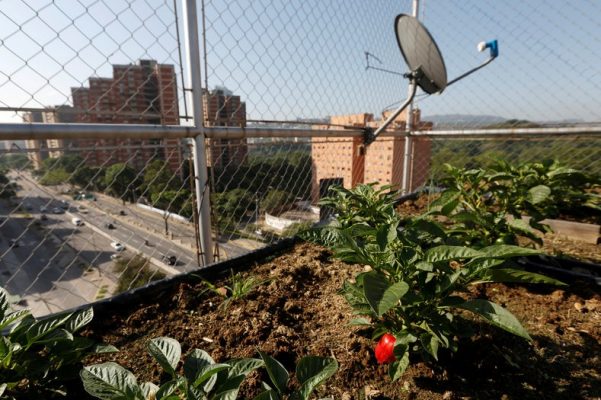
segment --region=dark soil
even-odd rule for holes
[[[219,308],[221,297],[205,290],[203,283],[181,283],[148,298],[144,302],[112,310],[112,316],[95,318],[85,335],[117,346],[121,352],[87,360],[85,364],[114,360],[135,373],[140,381],[151,380],[158,383],[164,377],[145,349],[148,339],[160,336],[171,336],[180,341],[185,355],[196,347],[208,351],[217,361],[257,355],[257,350],[265,351],[278,359],[291,371],[299,358],[305,355],[335,356],[340,365],[338,372],[320,389],[319,398],[354,399],[591,399],[601,398],[601,297],[594,287],[576,284],[566,289],[532,286],[483,285],[474,289],[473,296],[485,297],[508,308],[527,328],[534,340],[532,344],[484,323],[477,323],[475,337],[461,341],[459,351],[453,354],[443,352],[437,365],[415,360],[400,380],[392,383],[387,375],[387,367],[377,364],[372,351],[374,344],[367,332],[348,325],[352,317],[351,309],[337,292],[344,281],[362,270],[362,266],[345,264],[330,257],[330,253],[315,245],[303,243],[272,259],[255,265],[244,273],[268,281],[243,299],[232,302],[226,310]],[[241,393],[247,398],[257,392],[259,376],[254,375],[246,382]]]

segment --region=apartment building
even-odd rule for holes
[[[72,88],[73,105],[76,111],[74,122],[83,123],[126,124],[151,124],[172,125],[179,124],[179,110],[175,69],[173,65],[160,64],[153,60],[140,60],[138,64],[114,65],[112,78],[96,77],[89,78],[89,86]],[[179,139],[128,139],[108,138],[106,139],[80,139],[75,144],[82,157],[86,158],[90,165],[109,165],[120,162],[126,162],[135,168],[142,169],[149,161],[157,159],[165,160],[172,171],[181,173],[182,155]]]
[[[34,168],[40,168],[43,160],[50,157],[55,158],[65,154],[73,146],[72,141],[61,139],[47,139],[43,140],[26,140],[25,145],[27,150],[27,154]],[[75,118],[75,114],[73,108],[67,105],[60,105],[54,107],[28,112],[23,115],[23,121],[27,123],[65,123],[74,122]]]
[[[210,91],[204,90],[202,98],[204,121],[205,126],[214,127],[218,126],[229,127],[246,127],[246,103],[241,101],[240,96],[236,96],[230,91],[225,88],[220,87]],[[248,147],[246,139],[208,139],[209,154],[208,166],[218,168],[222,168],[239,165],[246,159],[248,152]]]
[[[340,137],[338,138],[312,138],[312,202],[316,202],[327,193],[328,187],[334,184],[341,184],[346,188],[351,188],[360,183],[368,183],[377,182],[381,185],[391,185],[400,188],[402,184],[405,143],[404,138],[380,137],[368,146],[364,145],[363,137]],[[423,138],[414,138],[412,150],[412,157],[414,161],[409,175],[410,179],[410,191],[424,184],[429,174],[431,153],[431,143],[429,139]],[[351,115],[331,116],[330,124],[349,126],[360,128],[365,127],[378,128],[380,121],[374,121],[373,114],[364,113]],[[413,109],[413,127],[417,130],[432,130],[432,123],[421,121],[421,113],[419,109]],[[406,130],[407,115],[404,111],[396,119],[391,129]],[[333,129],[326,126],[317,126],[316,129]],[[388,117],[388,113],[383,113],[382,121]]]

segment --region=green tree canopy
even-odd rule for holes
[[[108,193],[125,201],[126,199],[134,202],[134,190],[138,185],[136,181],[137,177],[136,171],[131,167],[124,163],[116,163],[107,168],[103,181],[103,183]]]
[[[292,193],[285,191],[275,189],[270,191],[261,202],[261,207],[265,212],[270,214],[282,212],[286,208],[294,201],[295,197]]]
[[[145,168],[142,182],[140,186],[140,190],[142,194],[150,198],[160,194],[162,192],[167,190],[176,191],[180,189],[182,185],[181,181],[169,168],[166,162],[161,160],[154,160]]]

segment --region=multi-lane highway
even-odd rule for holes
[[[32,308],[35,314],[41,315],[86,303],[111,294],[118,280],[118,274],[114,270],[116,259],[126,260],[138,254],[150,259],[153,265],[169,276],[199,268],[194,242],[193,224],[169,220],[169,232],[165,235],[165,223],[161,215],[104,195],[96,195],[96,200],[73,200],[59,190],[42,186],[27,172],[9,174],[20,186],[16,198],[0,203],[0,282],[12,293],[21,295],[24,299],[23,305]],[[263,244],[248,240],[240,243],[232,242],[220,243],[221,257],[235,257]],[[125,246],[125,251],[116,251],[114,241]]]

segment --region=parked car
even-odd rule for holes
[[[39,210],[43,213],[47,211],[47,208],[44,206],[40,206]]]
[[[124,250],[125,250],[125,245],[124,247],[121,243],[114,241],[111,243],[111,247],[112,247],[116,250],[114,251],[120,252]]]
[[[124,210],[120,210],[119,213],[119,215],[123,216],[127,215],[125,211]]]
[[[81,206],[78,206],[77,210],[82,214],[86,214],[88,213],[88,209],[86,207],[79,205]]]
[[[105,226],[105,228],[110,229],[116,229],[114,225],[115,224],[110,223],[106,223]]]
[[[83,224],[82,220],[76,217],[73,217],[71,221],[75,226],[79,226],[83,225]]]
[[[111,260],[117,260],[121,258],[121,255],[116,253],[114,255],[113,253],[110,257]]]
[[[171,266],[173,266],[177,264],[177,260],[176,256],[172,255],[163,255],[161,259],[162,259],[162,261]]]
[[[45,214],[41,214],[40,216],[40,220],[43,221],[49,220],[48,219],[48,218]]]
[[[61,204],[60,207],[65,210],[68,210],[70,204],[68,204],[70,203],[64,200],[61,200]]]
[[[52,209],[52,212],[55,214],[63,214],[64,212],[64,210],[62,208],[56,207]]]

